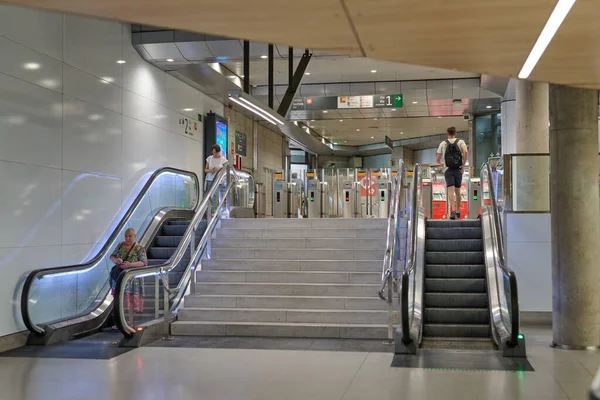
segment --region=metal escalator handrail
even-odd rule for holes
[[[422,189],[423,171],[421,165],[417,163],[414,165],[413,176],[412,190],[410,202],[410,228],[408,233],[409,239],[409,246],[407,246],[406,263],[402,276],[401,287],[401,310],[402,342],[409,345],[412,341],[410,334],[409,303],[409,277],[417,269],[417,242],[419,206],[421,202],[421,187]]]
[[[199,181],[197,175],[193,172],[171,167],[164,167],[158,169],[152,174],[144,185],[103,246],[92,260],[85,263],[59,267],[55,267],[43,269],[37,269],[30,272],[24,282],[21,297],[21,302],[20,306],[23,322],[28,330],[39,336],[45,335],[45,329],[33,323],[29,311],[29,299],[31,287],[35,279],[40,279],[47,275],[71,272],[87,269],[102,260],[110,249],[112,244],[124,227],[156,179],[161,175],[167,172],[171,172],[177,174],[183,174],[188,175],[193,178],[196,184],[196,189],[195,198],[199,199]],[[198,201],[194,209],[195,211],[198,206]]]
[[[115,308],[116,324],[119,330],[126,336],[131,336],[136,332],[134,328],[129,326],[125,320],[125,311],[123,305],[124,292],[127,282],[131,279],[167,273],[177,266],[181,261],[191,242],[199,225],[210,205],[210,200],[217,192],[225,180],[227,183],[227,188],[219,205],[218,211],[214,213],[211,219],[208,223],[204,234],[194,253],[190,255],[190,261],[186,268],[184,275],[180,280],[176,288],[169,291],[180,293],[187,285],[187,279],[183,279],[189,276],[195,260],[203,249],[207,241],[210,236],[209,231],[216,223],[219,217],[221,206],[224,204],[228,194],[238,177],[234,168],[228,164],[217,173],[217,174],[210,189],[203,199],[200,205],[196,211],[177,248],[173,256],[166,263],[158,265],[143,267],[126,269],[120,274],[115,287]],[[234,179],[229,180],[232,174]]]
[[[391,301],[385,297],[385,288],[388,283],[390,276],[393,276],[395,269],[393,264],[397,257],[396,253],[400,220],[400,199],[402,188],[402,179],[404,172],[404,164],[403,160],[399,160],[398,165],[398,172],[395,180],[393,180],[394,184],[393,190],[392,201],[390,204],[387,233],[387,240],[382,272],[382,284],[378,293],[380,298],[385,301]]]
[[[480,175],[480,181],[483,188],[484,181],[488,181],[489,198],[492,215],[493,225],[492,229],[495,246],[494,258],[495,258],[494,267],[500,269],[507,276],[509,280],[511,307],[511,324],[510,339],[507,345],[513,347],[517,345],[519,332],[519,311],[517,282],[515,273],[507,265],[505,261],[503,236],[501,230],[501,221],[495,193],[495,184],[490,165],[487,162],[482,164]],[[485,196],[482,196],[482,206],[485,207]]]

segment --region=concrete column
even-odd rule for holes
[[[524,156],[527,154],[547,154],[549,150],[548,125],[549,119],[548,96],[548,84],[531,82],[514,79],[509,83],[507,93],[501,106],[502,120],[502,142],[503,154],[522,154],[522,157],[516,157],[512,166],[513,176],[513,211],[546,211],[550,209],[549,198],[549,162],[547,157],[540,157]]]
[[[551,85],[550,94],[551,207],[553,312],[553,342],[560,346],[575,347],[600,346],[600,196],[597,183],[599,169],[598,150],[598,91]]]

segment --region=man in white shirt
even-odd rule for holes
[[[212,146],[212,155],[206,159],[205,170],[206,175],[205,188],[205,193],[207,193],[210,189],[212,187],[213,181],[218,172],[223,168],[228,161],[226,158],[221,155],[221,150],[220,146],[216,144]],[[219,203],[219,196],[218,192],[213,196],[211,197],[210,202],[211,203],[210,214],[213,215],[217,208]]]
[[[448,190],[448,199],[451,208],[450,219],[460,219],[461,186],[462,182],[462,177],[466,163],[468,159],[468,149],[464,140],[456,138],[456,127],[449,127],[447,130],[447,140],[443,141],[438,147],[436,160],[438,164],[442,164],[442,160],[444,160],[446,185]]]

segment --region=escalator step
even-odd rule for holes
[[[426,308],[431,307],[446,307],[467,308],[465,307],[483,308],[489,306],[487,293],[425,293],[425,304]]]
[[[481,222],[479,219],[475,219],[469,220],[470,219],[452,220],[447,220],[427,219],[427,228],[441,228],[472,227],[476,228],[481,227]]]
[[[187,226],[185,225],[163,225],[161,229],[161,235],[164,236],[183,236],[187,230]]]
[[[187,226],[189,225],[191,221],[174,220],[172,221],[167,222],[167,225],[182,225]]]
[[[486,278],[486,272],[485,265],[451,265],[429,264],[425,268],[427,278]]]
[[[426,264],[451,264],[455,265],[462,264],[484,264],[484,256],[482,251],[468,251],[458,252],[436,251],[426,251],[425,257],[426,259]]]
[[[179,244],[183,236],[157,236],[155,240],[154,246],[159,247],[177,247]]]
[[[425,309],[424,320],[425,324],[467,324],[471,325],[488,324],[490,320],[489,311],[487,308],[434,308],[428,307]]]
[[[487,289],[486,284],[486,279],[479,279],[445,278],[425,278],[425,292],[428,293],[435,292],[450,293],[460,293],[464,292],[471,293],[486,293]]]
[[[480,239],[455,239],[451,240],[441,239],[427,239],[426,242],[426,250],[433,252],[464,252],[479,251],[479,252],[483,250],[483,241]]]
[[[489,324],[475,324],[471,325],[467,324],[424,324],[423,329],[423,335],[427,337],[468,337],[487,338],[491,336],[491,332]]]
[[[482,229],[479,227],[457,227],[431,228],[429,226],[426,230],[426,238],[429,239],[482,239]]]

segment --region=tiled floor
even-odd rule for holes
[[[600,363],[600,353],[570,352],[548,348],[552,332],[548,329],[523,329],[528,341],[528,353],[536,372],[491,372],[389,368],[393,355],[386,353],[290,350],[249,350],[235,349],[147,347],[135,350],[109,360],[0,358],[0,400],[33,399],[106,399],[125,400],[184,399],[233,400],[241,399],[280,400],[308,399],[312,400],[421,399],[467,400],[488,399],[585,399],[592,377]]]

